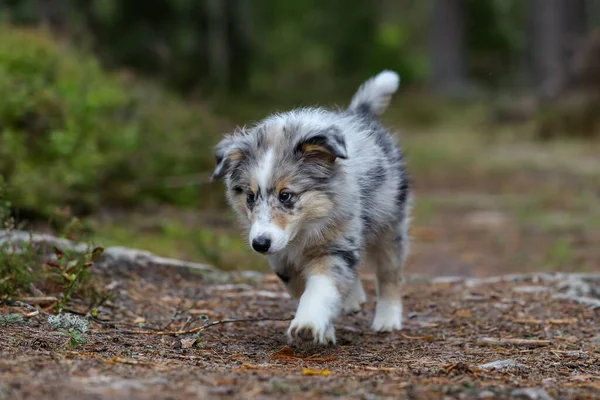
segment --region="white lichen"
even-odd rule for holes
[[[86,333],[88,330],[88,321],[85,319],[73,314],[67,313],[64,313],[56,315],[50,315],[48,318],[48,322],[54,329],[58,329],[62,328],[68,330],[73,329],[81,333]]]

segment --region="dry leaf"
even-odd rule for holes
[[[318,371],[306,368],[303,368],[303,375],[314,376],[318,375],[323,376],[327,376],[331,375],[331,371],[330,371],[327,369],[320,371]]]
[[[286,346],[285,346],[277,352],[270,355],[272,356],[269,357],[276,358],[284,358],[282,359],[296,358],[296,356],[294,352],[290,347]]]
[[[463,318],[467,318],[472,317],[472,311],[468,310],[461,310],[456,313],[457,317]]]
[[[182,348],[187,349],[192,347],[195,343],[197,339],[195,338],[183,338],[185,339],[181,339],[181,344]]]

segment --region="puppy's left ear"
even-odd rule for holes
[[[326,130],[320,131],[308,136],[298,143],[296,148],[296,152],[301,154],[308,159],[316,159],[326,161],[332,163],[336,158],[345,159],[349,158],[348,157],[345,140],[338,127],[331,127]]]
[[[216,163],[214,171],[210,179],[211,182],[214,182],[224,177],[228,170],[229,170],[232,159],[234,159],[239,152],[235,147],[235,142],[233,138],[228,136],[221,140],[217,145],[214,150],[215,162]]]

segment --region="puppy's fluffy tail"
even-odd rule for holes
[[[388,106],[392,96],[398,89],[400,81],[400,77],[396,72],[388,70],[384,70],[377,75],[369,79],[362,84],[354,96],[348,109],[355,112],[370,113],[378,116],[382,114]]]

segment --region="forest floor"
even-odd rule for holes
[[[588,304],[580,304],[582,297],[561,298],[586,283],[597,294],[600,289],[600,275],[546,275],[510,276],[498,279],[410,279],[405,290],[405,328],[392,334],[376,334],[368,330],[374,307],[374,280],[364,276],[370,300],[358,315],[341,317],[336,324],[338,344],[327,348],[288,348],[283,335],[294,311],[294,302],[285,295],[279,282],[270,275],[191,273],[168,266],[130,272],[103,270],[100,274],[117,296],[100,310],[100,316],[118,323],[90,321],[90,330],[80,335],[88,341],[75,349],[68,336],[56,335],[43,313],[3,325],[0,346],[0,399],[98,399],[291,398],[404,398],[421,399],[444,398],[479,399],[506,398],[544,399],[557,398],[597,398],[600,394],[600,352],[599,311]],[[0,313],[30,313],[22,308],[3,306]],[[224,319],[245,320],[207,326],[198,333],[196,328]],[[194,331],[184,334],[174,333],[181,329]]]
[[[358,315],[341,317],[336,324],[338,345],[323,348],[301,349],[286,347],[284,334],[295,307],[274,275],[238,272],[201,273],[163,265],[144,268],[100,268],[95,273],[115,297],[98,311],[98,319],[90,320],[90,330],[80,335],[88,341],[75,346],[69,337],[55,333],[41,307],[37,313],[26,307],[0,306],[0,315],[18,313],[26,319],[0,323],[0,398],[17,399],[334,398],[462,398],[471,399],[514,398],[600,398],[600,310],[593,305],[600,294],[600,170],[597,145],[565,143],[538,145],[519,143],[492,144],[457,135],[417,135],[406,138],[407,157],[417,185],[412,253],[406,268],[409,278],[405,288],[405,327],[400,333],[376,334],[368,331],[374,308],[374,282],[368,270],[363,276],[370,300]],[[229,239],[239,235],[229,216],[164,210],[160,213],[120,216],[102,220],[99,231],[110,232],[114,243],[146,248],[160,255],[203,261],[236,270],[261,269],[265,260],[248,252],[243,239]],[[119,242],[114,230],[117,225],[131,227],[140,221],[145,224]],[[185,238],[202,239],[207,230],[218,233],[205,240],[200,254]],[[178,329],[191,330],[224,319],[260,319],[211,325],[191,333],[175,334]],[[211,245],[221,246],[210,259]],[[87,312],[75,304],[72,311]],[[555,275],[557,271],[579,275]],[[196,232],[198,226],[210,227]]]

